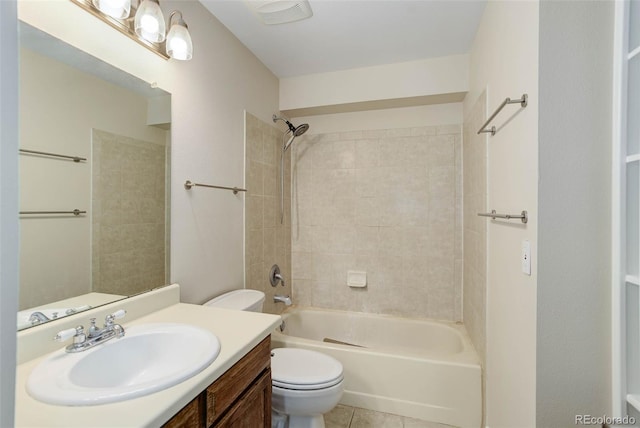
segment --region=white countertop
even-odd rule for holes
[[[31,360],[17,366],[16,379],[16,406],[15,423],[16,427],[63,427],[67,428],[130,427],[159,427],[169,419],[232,366],[273,331],[281,322],[280,316],[267,314],[220,309],[179,303],[134,320],[130,323],[122,322],[124,327],[153,322],[174,322],[190,324],[204,328],[212,332],[219,338],[221,345],[220,353],[214,362],[197,375],[171,388],[142,397],[117,403],[93,406],[75,407],[50,405],[37,401],[29,396],[25,388],[26,381],[32,369],[49,354]]]

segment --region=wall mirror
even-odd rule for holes
[[[20,293],[18,329],[27,328],[168,284],[169,280],[169,250],[170,94],[93,57],[25,23],[20,23]]]

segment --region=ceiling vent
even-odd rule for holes
[[[275,25],[293,22],[305,19],[311,17],[313,14],[310,4],[307,0],[247,0],[245,1],[263,23],[269,25]]]

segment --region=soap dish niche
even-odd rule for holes
[[[347,286],[354,288],[363,288],[367,286],[367,275],[365,271],[347,271]]]

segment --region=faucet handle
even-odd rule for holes
[[[117,311],[111,314],[111,315],[113,318],[114,319],[118,319],[123,318],[126,314],[126,310],[122,309],[121,309]]]
[[[114,320],[122,318],[126,315],[126,311],[122,309],[106,316],[105,321],[105,326],[109,326],[113,325]]]
[[[63,330],[59,332],[54,336],[54,340],[60,342],[66,341],[67,340],[80,334],[84,334],[84,330],[82,326],[77,326],[79,327]]]

